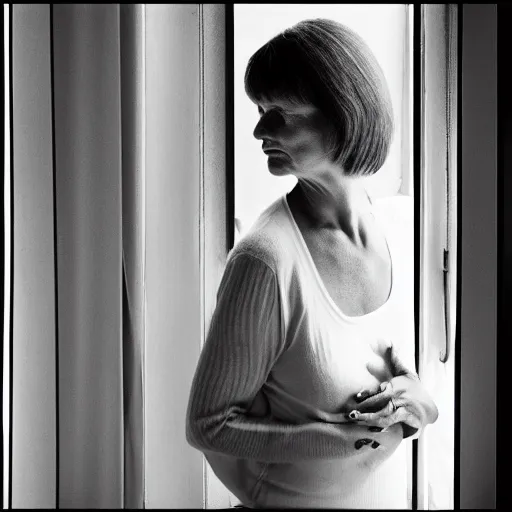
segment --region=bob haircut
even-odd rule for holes
[[[317,107],[332,123],[335,129],[332,152],[335,162],[341,165],[347,175],[372,175],[381,168],[388,154],[393,135],[393,112],[388,88],[382,71],[372,52],[362,38],[342,24],[326,19],[314,19],[303,21],[277,35],[260,48],[250,59],[245,74],[245,90],[251,101],[284,99],[299,103],[310,103]]]

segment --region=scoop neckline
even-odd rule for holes
[[[329,307],[329,309],[336,317],[341,319],[346,322],[357,323],[362,322],[379,315],[388,308],[395,290],[395,259],[385,231],[384,236],[390,259],[391,265],[391,285],[388,297],[384,303],[376,309],[364,315],[352,316],[345,313],[337,306],[327,289],[319,273],[309,249],[292,213],[287,200],[287,193],[282,196],[285,209],[292,225],[295,236],[308,264],[323,298]],[[376,217],[373,218],[381,225]]]

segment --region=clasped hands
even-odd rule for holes
[[[392,346],[378,344],[382,356],[391,370],[393,377],[386,382],[382,383],[376,391],[363,390],[355,396],[357,407],[347,415],[346,419],[351,422],[370,427],[370,431],[382,431],[394,424],[401,423],[404,431],[404,438],[409,437],[427,425],[436,422],[438,415],[437,407],[418,377],[416,373],[407,369]]]

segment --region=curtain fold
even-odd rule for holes
[[[119,5],[52,4],[53,13],[54,129],[56,196],[58,315],[58,354],[59,488],[58,503],[61,508],[118,508],[123,506],[123,499],[122,306],[121,114],[120,90]]]
[[[12,454],[12,480],[8,488],[13,508],[143,508],[143,342],[144,338],[143,227],[143,112],[142,5],[96,4],[13,4],[12,8],[13,60],[12,114],[13,166],[13,277]]]
[[[124,440],[124,508],[144,508],[144,465],[143,426],[144,422],[143,405],[143,364],[145,319],[144,296],[144,264],[145,228],[144,224],[145,192],[144,181],[145,115],[144,106],[145,98],[144,75],[144,4],[121,4],[120,9],[121,104],[122,148],[122,217],[123,283],[123,344]]]

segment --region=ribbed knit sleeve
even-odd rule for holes
[[[187,442],[201,451],[212,451],[240,458],[282,463],[324,458],[331,459],[355,454],[355,442],[362,437],[367,437],[367,429],[357,425],[346,423],[331,424],[314,421],[304,424],[287,424],[268,417],[254,417],[247,414],[253,400],[265,382],[270,371],[285,347],[285,342],[282,329],[280,293],[275,273],[265,262],[247,253],[240,253],[229,261],[220,285],[217,304],[193,381],[188,407],[186,422]]]

